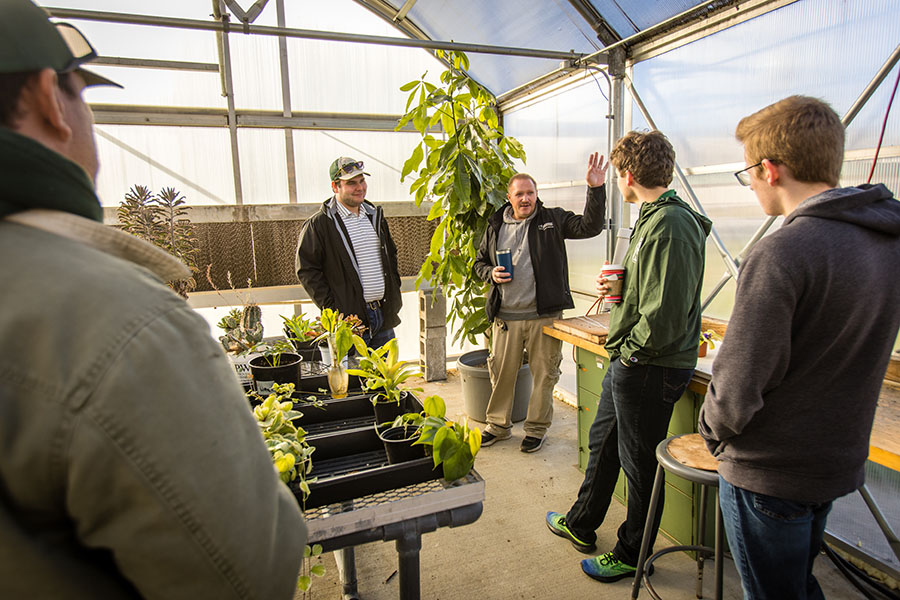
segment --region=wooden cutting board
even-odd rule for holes
[[[558,319],[554,320],[554,327],[559,330],[592,342],[599,345],[603,345],[607,339],[609,320],[609,313],[604,314]]]

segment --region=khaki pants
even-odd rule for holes
[[[487,360],[493,388],[486,412],[487,431],[501,439],[510,437],[512,425],[511,418],[517,374],[523,362],[523,351],[527,351],[533,386],[524,428],[526,436],[543,438],[552,421],[553,405],[552,393],[561,373],[559,368],[562,358],[562,342],[542,333],[542,327],[553,323],[554,317],[519,321],[506,321],[495,319],[492,328],[492,354]]]

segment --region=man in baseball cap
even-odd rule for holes
[[[331,308],[347,315],[356,314],[367,327],[362,337],[371,348],[380,347],[394,337],[394,327],[400,323],[399,312],[402,304],[396,247],[381,208],[366,200],[367,186],[364,162],[348,157],[340,157],[332,162],[329,171],[333,196],[324,202],[321,209],[305,222],[300,234],[295,262],[299,280],[319,308]]]
[[[15,340],[16,352],[4,352],[0,371],[0,598],[287,598],[294,594],[307,531],[296,499],[278,477],[232,367],[201,318],[162,282],[190,274],[181,262],[151,244],[102,223],[103,213],[92,183],[98,169],[91,110],[81,96],[84,87],[112,82],[81,68],[97,54],[75,27],[50,23],[45,12],[27,0],[0,0],[0,235],[0,340]]]
[[[87,86],[103,85],[122,86],[93,72],[85,70],[80,66],[97,58],[96,51],[78,29],[67,23],[49,23],[46,12],[27,0],[0,0],[2,11],[0,20],[0,73],[13,73],[35,71],[48,67],[59,73],[78,72]]]

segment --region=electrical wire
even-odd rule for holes
[[[855,587],[869,600],[879,600],[882,598],[886,598],[890,600],[900,600],[900,595],[879,582],[875,580],[863,571],[839,555],[826,543],[822,547],[825,553],[849,582]],[[861,585],[865,583],[878,593],[878,597],[872,595],[867,589]]]
[[[887,107],[880,134],[873,161],[866,183],[871,183],[877,161],[882,144],[888,119],[892,105],[900,80],[900,69],[898,70],[897,78]]]

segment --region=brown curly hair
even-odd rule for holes
[[[631,131],[616,142],[610,156],[610,162],[622,175],[627,171],[631,172],[637,183],[646,188],[668,187],[673,178],[675,159],[675,151],[671,144],[664,134],[658,131]]]

